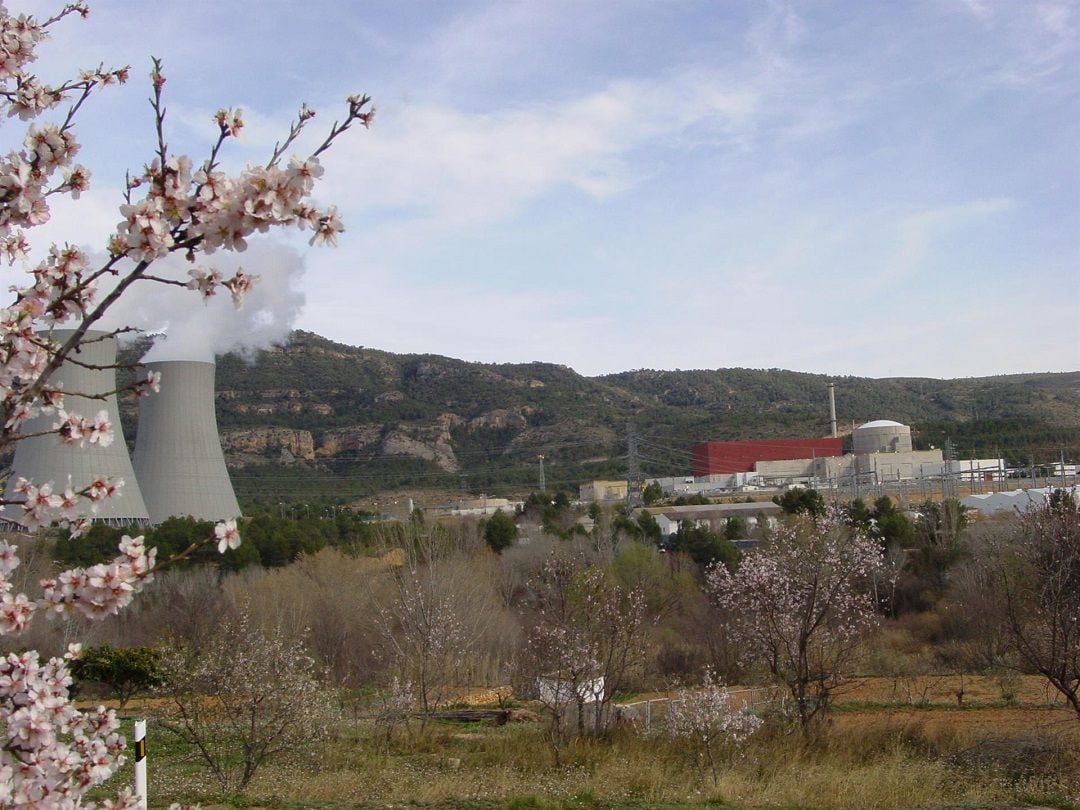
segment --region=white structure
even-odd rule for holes
[[[603,676],[583,680],[575,685],[571,680],[563,679],[556,676],[542,676],[537,678],[536,684],[539,698],[546,706],[562,706],[572,702],[593,703],[601,701],[604,697],[605,685],[605,680]]]
[[[758,477],[755,473],[741,472],[742,473],[716,474],[699,477],[668,477],[647,479],[646,484],[657,484],[665,495],[707,495],[716,494],[749,488],[753,489]]]
[[[433,507],[431,511],[436,515],[445,516],[489,516],[501,511],[506,514],[512,516],[524,508],[524,501],[513,501],[503,498],[494,498],[482,497],[471,499],[464,499],[453,505],[445,505]]]
[[[141,399],[134,465],[148,507],[150,519],[156,524],[174,516],[190,516],[197,519],[216,521],[238,518],[241,514],[226,467],[217,429],[214,396],[215,364],[207,362],[179,361],[147,363],[148,369],[162,374],[160,393]]]
[[[911,429],[907,426],[891,420],[875,420],[864,424],[855,429],[853,436],[853,451],[855,455],[864,455],[884,453],[903,453],[912,451]]]
[[[1049,496],[1057,487],[1047,487],[1045,488],[1019,489],[1012,491],[971,495],[960,500],[964,507],[986,514],[1003,511],[1024,512],[1032,508],[1045,505]],[[1071,492],[1074,499],[1080,504],[1080,491],[1072,487]]]
[[[124,485],[115,496],[100,503],[95,513],[84,500],[78,515],[114,525],[147,524],[148,514],[132,466],[121,427],[115,392],[116,341],[104,332],[87,332],[82,344],[51,378],[50,385],[71,393],[65,395],[65,410],[91,419],[104,409],[113,428],[114,438],[108,447],[87,443],[83,446],[65,444],[55,433],[17,441],[12,474],[8,477],[6,498],[14,498],[13,487],[20,476],[41,485],[52,480],[55,489],[62,490],[69,481],[77,491],[101,476],[124,480]],[[21,432],[25,434],[51,430],[57,421],[56,413],[36,416],[22,425]],[[9,506],[4,509],[3,518],[17,523],[23,512],[19,506]],[[52,333],[53,340],[61,343],[70,338],[73,330],[57,330]]]
[[[718,531],[731,519],[737,517],[744,519],[749,526],[757,526],[759,516],[764,515],[771,525],[782,510],[780,506],[770,501],[762,502],[652,507],[645,507],[641,511],[649,513],[659,525],[662,536],[667,537],[678,531],[680,522],[688,522],[698,527],[707,527]]]

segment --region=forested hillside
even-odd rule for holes
[[[505,495],[535,486],[539,475],[538,455],[543,454],[548,487],[570,487],[588,478],[625,475],[627,422],[632,422],[640,438],[643,472],[648,475],[688,474],[692,444],[710,439],[823,435],[828,431],[827,376],[778,370],[633,371],[589,379],[554,363],[480,364],[432,355],[402,355],[333,343],[312,333],[296,332],[286,346],[245,359],[232,354],[218,358],[218,418],[226,453],[243,501],[270,503],[313,499],[339,501],[392,488],[434,486]],[[950,380],[834,378],[841,432],[870,419],[887,418],[913,425],[918,446],[939,445],[950,437],[959,457],[1005,455],[1016,462],[1046,463],[1080,456],[1080,372]]]

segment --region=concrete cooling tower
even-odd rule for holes
[[[88,332],[82,346],[59,368],[50,381],[51,387],[62,387],[65,392],[65,410],[92,419],[100,410],[105,410],[114,431],[114,441],[107,447],[87,443],[83,446],[65,444],[56,434],[30,438],[17,442],[11,475],[7,481],[6,497],[13,498],[15,481],[20,477],[31,479],[36,485],[52,481],[56,490],[64,489],[69,479],[76,490],[84,487],[99,476],[123,479],[124,485],[115,496],[100,502],[98,510],[93,513],[87,501],[79,511],[80,516],[115,525],[147,524],[148,514],[131,463],[122,431],[115,393],[115,379],[116,341],[101,332]],[[35,417],[20,426],[23,434],[50,430],[58,420],[55,413]],[[20,506],[7,506],[2,514],[4,519],[18,522],[22,514]],[[62,343],[71,336],[72,330],[54,330],[53,339]],[[105,398],[91,399],[76,393]]]
[[[172,516],[189,516],[199,519],[216,521],[237,518],[241,513],[230,481],[218,435],[214,399],[215,364],[208,362],[176,361],[146,363],[146,369],[161,372],[161,391],[141,399],[134,457],[135,470],[148,506],[151,521],[156,524]]]

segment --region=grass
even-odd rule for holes
[[[421,736],[416,727],[397,733],[387,753],[377,744],[375,729],[366,721],[343,721],[330,741],[265,766],[242,796],[225,796],[188,751],[151,724],[149,735],[151,806],[164,808],[172,801],[201,801],[203,806],[302,807],[344,808],[394,805],[473,808],[499,807],[548,809],[638,807],[791,807],[891,809],[926,807],[971,808],[1036,805],[1064,810],[1080,807],[1080,724],[1063,709],[1031,706],[1002,708],[984,704],[976,710],[945,705],[895,708],[854,704],[833,715],[812,744],[774,727],[758,735],[742,752],[727,757],[716,785],[687,744],[623,729],[604,737],[572,740],[563,751],[563,768],[554,769],[544,723],[511,724],[501,727],[432,722]],[[130,784],[130,767],[110,787]],[[872,691],[863,690],[852,697],[874,697]]]

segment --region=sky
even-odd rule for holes
[[[290,2],[92,0],[89,19],[65,21],[40,51],[39,73],[55,80],[90,64],[132,65],[132,82],[97,95],[80,113],[77,130],[93,190],[78,201],[54,206],[52,222],[32,232],[36,247],[54,239],[101,248],[115,227],[125,169],[137,169],[152,156],[154,133],[148,104],[150,55],[164,59],[169,147],[200,162],[216,133],[211,117],[219,107],[243,107],[248,126],[224,158],[231,168],[264,161],[303,100],[318,112],[298,152],[316,145],[351,93],[369,93],[379,108],[373,128],[348,132],[328,153],[316,201],[339,206],[347,227],[336,248],[309,248],[300,232],[282,233],[228,263],[262,275],[263,297],[244,315],[234,315],[224,300],[204,309],[195,299],[166,303],[173,322],[193,311],[202,331],[230,331],[232,346],[267,342],[299,327],[350,345],[487,362],[554,362],[590,375],[642,368],[781,368],[835,375],[957,377],[1080,369],[1080,4],[1055,0],[905,0],[887,3],[761,0],[610,0]],[[8,1],[9,9],[43,14],[56,4]],[[5,150],[20,130],[7,121],[0,133]],[[150,298],[133,304],[153,329]]]

